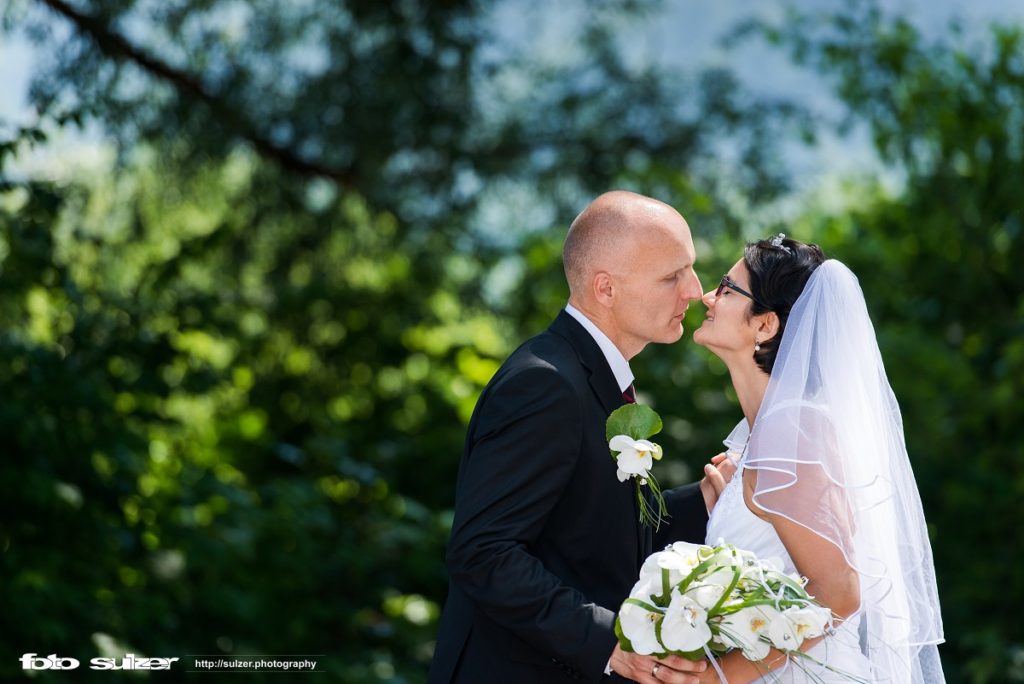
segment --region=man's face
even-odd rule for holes
[[[690,302],[700,298],[702,294],[700,282],[694,270],[695,251],[688,227],[680,216],[667,213],[650,219],[658,222],[658,230],[646,231],[649,236],[641,243],[632,245],[626,254],[614,280],[616,291],[613,309],[619,330],[641,346],[651,342],[671,343],[680,339],[683,333],[682,320]]]

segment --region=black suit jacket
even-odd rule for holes
[[[637,579],[641,562],[655,547],[677,539],[702,542],[708,515],[696,484],[666,492],[671,517],[654,540],[650,531],[639,524],[633,481],[619,482],[604,434],[608,414],[625,402],[598,344],[578,322],[563,310],[548,330],[525,343],[506,361],[482,393],[470,423],[458,476],[454,521],[446,559],[451,581],[429,678],[430,683],[564,682],[568,679],[600,681],[616,641],[614,627],[615,613]]]

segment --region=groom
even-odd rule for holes
[[[458,476],[454,521],[447,556],[450,585],[428,683],[453,682],[479,684],[566,682],[569,678],[593,682],[620,676],[642,682],[694,682],[707,665],[672,656],[662,661],[620,650],[614,633],[615,613],[637,579],[643,559],[655,549],[678,539],[703,542],[708,513],[730,474],[728,461],[706,466],[704,481],[665,492],[671,518],[655,533],[639,524],[633,481],[619,482],[604,434],[609,413],[635,398],[629,361],[652,342],[671,344],[682,338],[682,318],[690,302],[703,295],[694,268],[695,252],[688,226],[678,212],[660,201],[618,190],[599,196],[572,223],[562,251],[571,300],[546,331],[523,344],[502,366],[481,395],[469,427]]]

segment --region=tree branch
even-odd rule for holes
[[[196,77],[173,67],[147,54],[108,27],[102,20],[79,11],[63,0],[38,0],[43,4],[73,23],[79,33],[89,37],[101,52],[112,58],[133,63],[151,75],[171,84],[181,95],[205,104],[217,120],[253,145],[260,154],[275,161],[284,169],[303,175],[314,175],[332,179],[344,186],[354,186],[354,179],[349,170],[328,167],[295,155],[291,150],[272,141],[258,131],[255,125],[237,112],[222,98],[208,91]]]

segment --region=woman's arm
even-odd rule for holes
[[[808,579],[807,590],[817,601],[826,606],[842,621],[859,609],[860,595],[859,579],[855,570],[849,565],[840,549],[834,544],[812,531],[782,516],[771,513],[759,507],[753,499],[753,493],[756,489],[756,471],[748,469],[743,472],[744,500],[750,510],[773,525],[800,574]],[[730,684],[745,684],[783,666],[787,655],[773,647],[763,662],[750,662],[737,649],[718,660]],[[701,682],[718,682],[718,676],[713,668],[709,668],[702,676]],[[799,649],[805,652],[821,641],[822,636],[803,641]],[[847,511],[843,501],[828,501],[832,511]],[[829,496],[833,488],[827,487],[815,494]],[[789,495],[807,495],[809,491],[799,493],[790,491]]]

